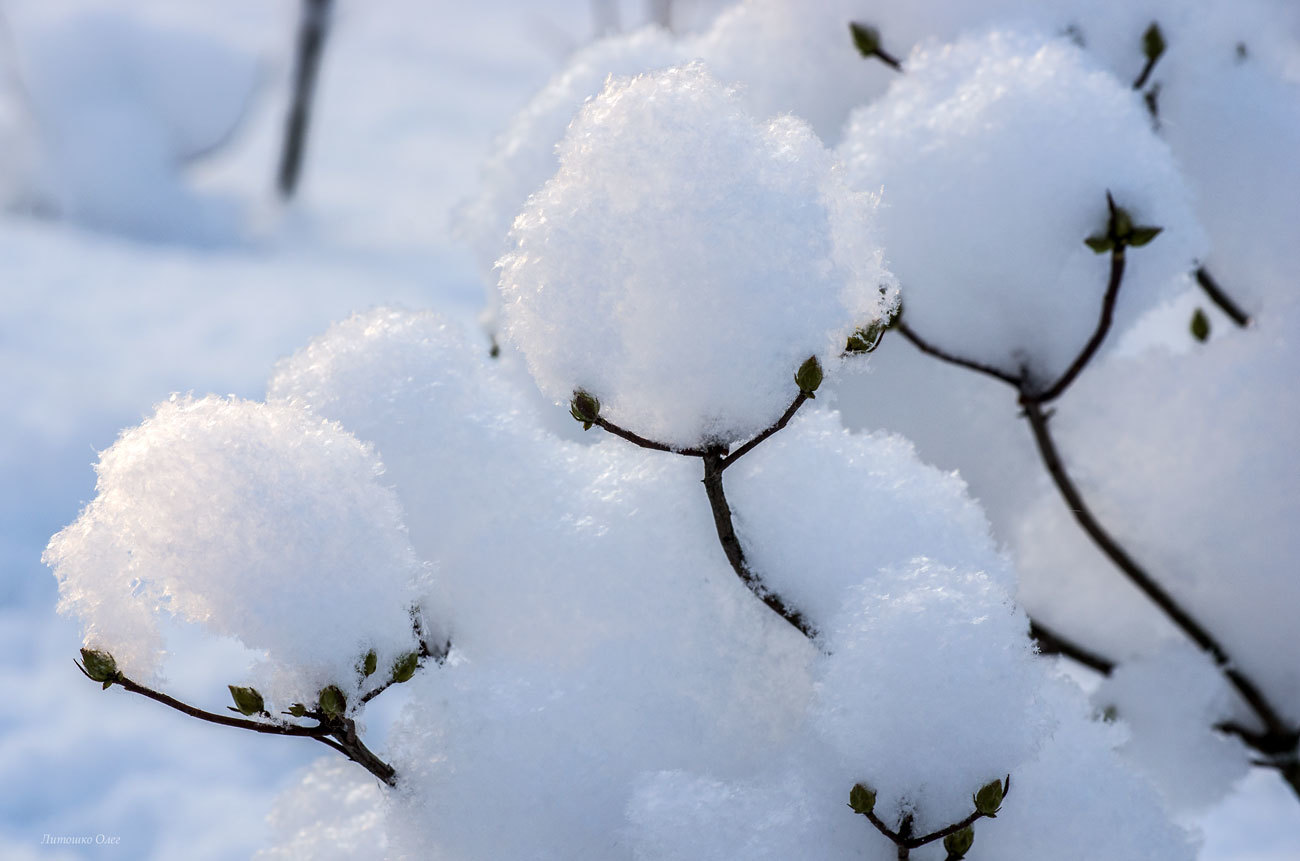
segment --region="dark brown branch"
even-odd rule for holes
[[[902,819],[898,832],[891,829],[871,811],[867,811],[862,814],[884,836],[899,847],[899,858],[909,857],[903,850],[912,850],[945,838],[973,824],[983,818],[994,818],[976,810],[962,820],[921,836],[912,836],[913,817],[909,813]],[[1004,797],[1009,792],[1010,782],[1009,775],[1005,783]]]
[[[121,686],[126,690],[153,700],[189,716],[211,723],[267,734],[310,737],[323,737],[329,735],[330,729],[323,725],[311,727],[257,721],[209,712],[178,700],[168,695],[142,685],[120,674],[113,681]]]
[[[1037,643],[1041,654],[1059,654],[1092,669],[1102,675],[1109,676],[1113,671],[1115,666],[1114,662],[1065,638],[1036,620],[1031,620],[1029,634]]]
[[[302,14],[297,43],[292,101],[288,115],[277,181],[278,190],[284,199],[292,198],[298,183],[307,135],[311,104],[327,29],[332,0],[302,0]]]
[[[750,440],[722,459],[718,467],[719,472],[723,471],[768,438],[783,429],[806,401],[810,398],[809,394],[801,391],[784,413],[777,421]]]
[[[994,378],[1018,389],[1022,387],[1020,378],[995,367],[949,353],[935,346],[921,337],[904,322],[901,316],[894,321],[894,327],[910,342],[922,352],[944,361]]]
[[[354,721],[346,717],[329,717],[314,712],[309,715],[320,722],[313,727],[250,720],[206,711],[140,684],[118,672],[113,675],[107,685],[117,684],[128,691],[148,698],[186,715],[210,723],[265,734],[311,738],[329,746],[358,764],[390,786],[396,785],[396,773],[394,768],[369,750],[357,735]],[[78,669],[90,679],[89,673],[78,664]]]
[[[592,423],[611,433],[624,439],[640,447],[652,450],[678,454],[686,456],[703,457],[708,453],[705,449],[697,448],[678,448],[651,440],[613,424],[602,417],[597,416]]]
[[[1118,243],[1111,253],[1110,275],[1103,299],[1101,311],[1097,325],[1093,333],[1081,351],[1058,380],[1046,389],[1030,396],[1039,403],[1047,403],[1059,397],[1072,383],[1091,360],[1104,341],[1113,323],[1114,310],[1122,283],[1125,266],[1125,252],[1123,243]]]
[[[1234,666],[1225,649],[1181,604],[1152,578],[1100,524],[1087,506],[1065,469],[1048,427],[1046,418],[1037,399],[1029,395],[1020,400],[1044,464],[1069,509],[1085,532],[1114,565],[1187,636],[1212,658],[1234,687],[1271,733],[1284,734],[1291,730],[1249,677]]]
[[[1209,298],[1238,326],[1243,328],[1250,325],[1252,319],[1231,299],[1203,265],[1195,270],[1195,279]]]
[[[1138,77],[1133,81],[1132,90],[1141,90],[1146,83],[1159,60],[1159,56],[1148,58]]]
[[[874,57],[895,71],[901,73],[904,71],[900,61],[891,54],[882,48],[877,48],[874,53]]]
[[[810,640],[815,640],[817,632],[799,611],[790,606],[779,596],[766,587],[759,576],[749,567],[740,542],[735,532],[730,508],[725,495],[722,477],[724,450],[719,448],[710,451],[704,455],[704,484],[713,515],[718,538],[733,570],[749,590],[765,604]]]

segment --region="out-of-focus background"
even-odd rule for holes
[[[186,720],[143,699],[98,691],[71,665],[81,639],[75,623],[56,615],[56,583],[39,558],[49,536],[70,522],[93,493],[95,455],[174,391],[261,397],[273,364],[338,319],[376,305],[431,307],[473,329],[484,289],[471,255],[452,236],[456,205],[474,191],[477,167],[493,137],[575,50],[600,33],[631,28],[671,11],[674,28],[697,29],[724,5],[720,0],[474,0],[336,0],[321,65],[300,187],[287,205],[275,192],[276,173],[290,98],[301,5],[295,0],[0,0],[0,202],[0,459],[0,858],[236,858],[250,856],[267,839],[272,801],[318,754],[304,741],[252,737]],[[1282,860],[1300,828],[1300,811],[1276,781],[1250,777],[1203,821],[1207,859]],[[172,670],[171,689],[182,694],[224,687],[234,646],[197,642]],[[48,837],[102,835],[113,845],[62,847],[43,842]],[[377,743],[400,696],[368,715]]]

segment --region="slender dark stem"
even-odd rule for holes
[[[768,438],[783,429],[789,422],[801,407],[811,396],[801,391],[796,397],[784,413],[777,421],[750,440],[722,459],[718,467],[719,472],[723,471]]]
[[[1020,399],[1044,464],[1065,502],[1084,531],[1121,572],[1185,634],[1213,659],[1234,687],[1271,733],[1284,734],[1291,730],[1252,680],[1234,666],[1225,649],[1181,604],[1152,578],[1100,524],[1087,506],[1064,467],[1039,402],[1031,396]]]
[[[120,674],[113,681],[128,691],[146,697],[187,715],[210,723],[242,729],[260,733],[291,736],[322,737],[330,735],[330,729],[323,725],[311,727],[257,721],[209,712],[178,700],[168,695],[142,685]]]
[[[1108,676],[1113,672],[1115,666],[1114,662],[1064,637],[1036,620],[1030,620],[1030,636],[1037,641],[1041,654],[1059,654],[1092,669],[1101,675]]]
[[[1141,90],[1146,83],[1159,60],[1161,54],[1147,60],[1137,79],[1133,83],[1132,90]]]
[[[1203,265],[1195,270],[1195,277],[1197,282],[1212,301],[1239,327],[1247,327],[1251,322],[1251,318],[1227,294]]]
[[[921,836],[913,836],[913,818],[911,814],[904,815],[897,832],[888,826],[873,812],[867,812],[863,814],[878,832],[897,845],[899,849],[899,858],[908,858],[904,853],[942,839],[973,824],[987,815],[976,810],[960,821]],[[1009,790],[1009,780],[1007,786]]]
[[[1022,388],[1020,378],[995,367],[946,352],[922,338],[899,317],[895,321],[894,325],[903,336],[922,352],[944,361],[994,378],[1018,389]]]
[[[327,29],[332,0],[303,0],[302,14],[297,44],[292,102],[287,120],[277,182],[280,195],[285,199],[292,198],[298,183],[308,129],[311,104]]]
[[[719,448],[710,451],[704,455],[704,483],[708,499],[710,503],[719,540],[730,564],[737,575],[749,590],[765,604],[810,640],[815,640],[817,632],[799,611],[786,603],[780,596],[768,589],[761,579],[749,566],[741,544],[735,532],[730,508],[725,493],[722,477],[724,450]]]
[[[679,454],[687,456],[702,457],[706,456],[707,450],[699,448],[678,448],[651,440],[613,424],[602,417],[597,416],[593,423],[606,431],[622,438],[640,447],[657,451]]]
[[[419,644],[418,655],[420,659],[418,666],[423,667],[424,659],[431,658],[439,665],[444,663],[451,647],[450,639],[436,649],[431,649],[424,637],[418,621],[416,621],[415,628]],[[398,682],[390,678],[388,680],[361,696],[358,703],[364,705],[378,696]]]
[[[1047,403],[1057,398],[1066,390],[1089,363],[1105,339],[1113,323],[1114,311],[1122,281],[1125,268],[1125,253],[1123,243],[1118,243],[1111,253],[1111,260],[1109,280],[1103,299],[1099,320],[1090,338],[1071,364],[1057,381],[1046,389],[1031,396],[1038,403]]]
[[[119,685],[129,692],[143,696],[191,717],[210,723],[265,734],[311,738],[332,748],[358,764],[390,786],[396,786],[396,773],[394,768],[369,750],[356,733],[355,721],[346,717],[330,717],[313,712],[309,715],[320,722],[312,727],[250,720],[206,711],[136,682],[118,672],[111,677],[111,684]],[[90,677],[84,668],[78,665],[82,673]]]
[[[895,71],[901,73],[904,71],[900,61],[890,53],[881,48],[877,48],[874,53],[874,56],[883,63]]]

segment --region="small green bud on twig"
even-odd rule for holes
[[[1000,808],[1004,795],[1004,785],[1002,780],[993,780],[981,787],[972,798],[976,811],[983,815],[991,818],[995,817]]]
[[[1210,334],[1210,322],[1207,316],[1199,306],[1195,311],[1191,319],[1190,326],[1190,331],[1193,337],[1199,342],[1205,342],[1208,338]]]
[[[882,321],[876,321],[864,327],[860,327],[851,334],[847,341],[846,352],[852,354],[865,354],[874,351],[882,340],[887,324]]]
[[[863,815],[873,812],[876,799],[876,792],[863,784],[859,783],[852,787],[849,798],[849,806],[855,813]]]
[[[794,379],[801,392],[810,398],[816,397],[814,394],[823,380],[823,371],[816,356],[812,356],[803,362],[795,374]]]
[[[414,675],[418,667],[419,656],[416,652],[411,652],[399,658],[393,665],[391,678],[394,683],[404,683],[410,680]]]
[[[112,655],[105,651],[83,648],[80,651],[83,663],[81,667],[82,671],[94,681],[103,683],[103,688],[106,689],[119,679],[119,674],[115,660]]]
[[[863,57],[870,58],[878,55],[881,45],[881,37],[878,29],[869,25],[856,22],[850,22],[849,27],[854,44]]]
[[[291,705],[287,712],[291,716],[299,718],[305,717],[307,713],[307,709],[305,705],[301,703],[296,703]]]
[[[246,716],[265,713],[265,704],[262,696],[258,691],[250,687],[228,685],[235,706],[234,710]]]
[[[1107,196],[1109,216],[1105,232],[1086,237],[1084,242],[1090,249],[1099,254],[1114,250],[1121,252],[1126,246],[1141,247],[1148,244],[1161,233],[1163,228],[1149,225],[1135,225],[1131,215],[1126,209],[1115,205],[1114,201],[1108,191]]]
[[[949,854],[950,858],[962,858],[970,851],[974,841],[974,832],[972,826],[967,826],[946,836],[943,841],[943,847]]]
[[[340,716],[346,711],[346,698],[341,689],[334,685],[330,685],[320,691],[318,700],[319,710],[329,716]]]
[[[573,418],[583,424],[583,430],[589,430],[599,417],[600,407],[599,400],[584,390],[578,389],[573,393],[570,412]]]
[[[370,649],[363,658],[359,666],[360,671],[363,677],[368,677],[374,674],[377,668],[377,655],[374,649]]]
[[[1166,43],[1158,23],[1153,22],[1144,33],[1142,39],[1144,57],[1152,64],[1161,57],[1166,49]]]

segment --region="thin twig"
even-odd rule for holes
[[[1106,338],[1113,322],[1114,311],[1123,278],[1126,257],[1123,243],[1117,243],[1111,253],[1110,275],[1102,304],[1098,323],[1086,344],[1060,378],[1046,389],[1030,396],[1038,403],[1047,403],[1057,398],[1066,390],[1089,363]]]
[[[1238,326],[1244,328],[1250,325],[1252,319],[1227,294],[1204,266],[1200,266],[1195,271],[1195,279],[1210,299]]]
[[[941,349],[924,339],[907,325],[901,317],[895,319],[894,325],[903,336],[922,352],[944,361],[991,377],[1018,389],[1022,388],[1020,378],[987,364],[957,356]]]
[[[651,440],[613,424],[602,417],[597,416],[592,423],[611,433],[624,439],[640,447],[652,450],[678,454],[686,456],[703,457],[707,454],[707,449],[697,448],[680,448]]]
[[[267,734],[312,737],[322,737],[330,734],[330,729],[323,725],[312,727],[256,721],[209,712],[142,685],[119,673],[112,681],[126,690],[153,700],[189,716],[211,723]]]
[[[756,436],[722,459],[718,467],[719,472],[723,471],[768,438],[784,428],[810,396],[801,390],[784,413],[775,423],[762,431]]]
[[[737,575],[749,590],[765,604],[810,640],[816,640],[817,632],[801,613],[789,605],[778,595],[770,590],[749,566],[740,542],[735,532],[730,508],[726,498],[722,477],[724,451],[720,447],[704,454],[704,484],[713,515],[718,538],[730,564]]]
[[[1022,397],[1021,402],[1043,462],[1066,504],[1084,531],[1121,572],[1187,636],[1211,657],[1271,733],[1286,734],[1290,729],[1251,679],[1234,667],[1225,649],[1177,600],[1155,581],[1101,525],[1086,504],[1064,467],[1039,402],[1034,396]]]
[[[1068,639],[1037,621],[1031,619],[1029,636],[1037,641],[1041,654],[1059,654],[1092,669],[1102,675],[1109,676],[1113,671],[1115,666],[1114,662]]]

